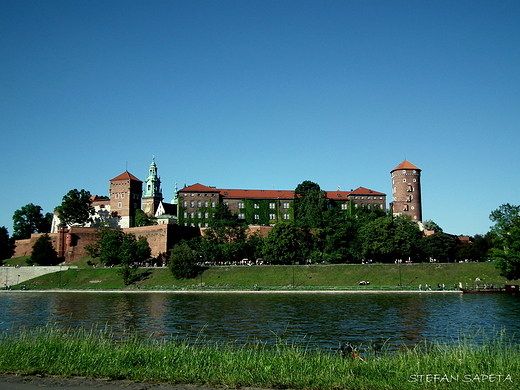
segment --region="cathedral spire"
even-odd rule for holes
[[[142,199],[142,210],[147,214],[153,216],[156,212],[159,205],[163,199],[162,194],[161,185],[161,181],[157,173],[157,167],[154,156],[152,156],[152,161],[149,168],[149,173],[145,181],[144,189]]]
[[[157,173],[157,167],[154,156],[152,156],[152,163],[150,164],[148,176],[145,181],[145,189],[142,197],[158,197],[162,198],[161,187],[161,181]]]

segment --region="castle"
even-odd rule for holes
[[[222,202],[226,204],[231,212],[237,215],[239,220],[251,226],[272,226],[279,221],[291,221],[294,217],[292,203],[295,191],[285,190],[222,189],[197,183],[178,190],[176,185],[174,199],[169,203],[165,202],[162,195],[161,183],[154,157],[149,168],[149,173],[144,182],[126,171],[110,180],[109,197],[93,196],[91,200],[95,211],[93,221],[84,227],[99,227],[103,223],[115,228],[130,228],[135,226],[135,216],[138,209],[156,218],[158,224],[173,224],[187,227],[206,228],[212,217],[217,203]],[[391,171],[392,181],[392,202],[390,207],[394,215],[401,214],[409,215],[416,222],[422,222],[420,179],[420,169],[406,160]],[[348,191],[324,191],[333,206],[346,211],[350,205],[357,207],[376,208],[386,211],[386,194],[362,187]],[[53,221],[51,233],[57,233],[60,222],[56,215]]]
[[[170,203],[164,202],[158,170],[153,157],[148,175],[144,182],[126,171],[110,180],[109,197],[92,196],[92,205],[95,211],[92,222],[82,226],[63,227],[55,213],[52,224],[51,233],[58,252],[68,262],[85,255],[84,246],[95,241],[95,228],[105,225],[141,236],[147,236],[154,257],[164,254],[180,239],[201,235],[201,228],[207,227],[212,218],[217,204],[221,202],[225,203],[231,212],[237,215],[239,220],[256,229],[266,229],[278,222],[291,221],[294,217],[293,205],[294,191],[281,190],[222,189],[197,183],[178,190],[176,184],[174,198]],[[420,176],[421,170],[406,160],[390,172],[392,179],[392,201],[389,208],[394,215],[407,214],[414,221],[421,223],[422,219]],[[332,206],[345,211],[352,207],[386,210],[386,194],[360,187],[349,191],[323,191]],[[135,227],[135,218],[138,210],[156,218],[157,224],[153,226]],[[25,255],[38,235],[33,235],[30,240],[19,240],[15,256]]]

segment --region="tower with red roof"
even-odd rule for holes
[[[127,171],[110,180],[110,187],[109,191],[110,203],[110,218],[118,220],[117,226],[121,228],[135,227],[135,214],[136,210],[141,208],[142,181]]]
[[[394,215],[398,215],[402,214],[410,216],[413,221],[418,222],[422,222],[421,190],[420,181],[421,168],[420,169],[406,160],[405,160],[391,171],[392,183],[392,196],[393,200],[391,207]]]

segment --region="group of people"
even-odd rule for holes
[[[437,284],[437,290],[441,291],[444,290],[445,290],[445,284]],[[430,285],[426,284],[425,283],[424,290],[425,291],[432,291],[432,287]],[[422,291],[423,291],[423,287],[421,283],[419,286],[419,290]]]

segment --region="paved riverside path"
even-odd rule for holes
[[[74,378],[61,378],[47,377],[25,376],[0,374],[0,390],[82,390],[98,389],[103,390],[222,390],[220,389],[190,385],[181,385],[146,383],[141,383],[123,380],[113,380],[115,381],[100,379]],[[261,390],[260,388],[242,388],[245,390]]]

